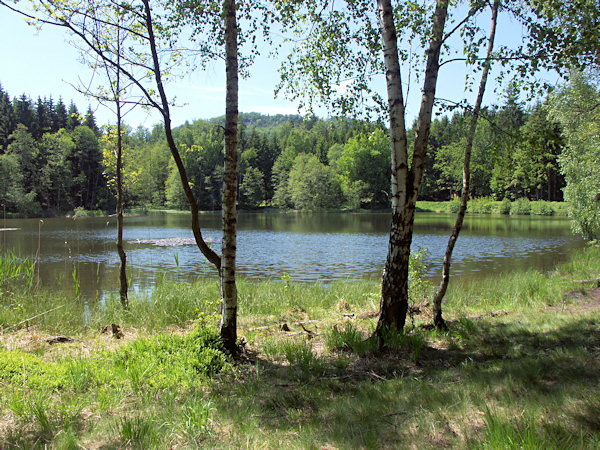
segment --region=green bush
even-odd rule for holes
[[[550,216],[554,214],[554,211],[548,201],[540,200],[531,203],[531,214],[538,215],[546,216]]]
[[[510,214],[511,210],[511,203],[509,199],[505,198],[500,202],[500,203],[498,212],[501,214],[506,215]]]
[[[469,203],[469,207],[468,211],[474,213],[485,214],[489,214],[493,212],[494,208],[494,202],[491,198],[487,197],[483,197],[479,198],[472,199]]]
[[[157,388],[163,388],[186,385],[194,385],[198,381],[222,371],[229,365],[230,358],[223,347],[221,339],[217,331],[211,329],[199,328],[186,336],[162,334],[149,338],[139,339],[121,348],[114,354],[113,359],[119,368],[123,370],[135,391],[144,384]]]
[[[526,198],[520,198],[511,204],[510,215],[531,215],[531,202]]]
[[[460,205],[460,199],[456,197],[449,201],[448,204],[448,211],[451,213],[456,213],[459,211]]]

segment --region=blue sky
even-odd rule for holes
[[[22,18],[6,9],[0,7],[0,84],[13,98],[24,93],[33,99],[51,95],[56,100],[60,96],[67,103],[72,99],[83,113],[89,103],[95,111],[98,122],[102,124],[114,121],[112,113],[102,106],[98,106],[77,92],[69,83],[77,85],[90,79],[91,72],[80,60],[79,52],[69,42],[69,37],[64,30],[47,26],[40,31],[27,25]],[[173,109],[172,113],[174,126],[189,120],[210,118],[224,114],[225,97],[224,64],[214,63],[204,70],[197,70],[167,86],[168,94],[176,97],[181,106]],[[298,106],[282,98],[274,98],[274,88],[279,78],[277,71],[278,62],[261,55],[251,69],[252,78],[240,81],[240,111],[270,114],[295,114]],[[474,94],[464,94],[465,65],[459,62],[444,66],[440,74],[438,85],[438,96],[458,100],[466,97],[471,100]],[[158,115],[139,108],[126,117],[126,122],[133,126],[142,125],[148,128],[161,120]],[[521,32],[518,25],[509,21],[499,23],[498,40],[520,41]],[[412,123],[418,109],[419,97],[419,86],[411,86],[407,115],[408,124]],[[489,87],[484,104],[499,103],[498,98]],[[374,81],[383,89],[383,78]],[[487,19],[482,17],[482,26],[487,29]],[[326,114],[324,109],[316,113],[322,117]],[[408,73],[403,73],[404,80],[408,79]]]

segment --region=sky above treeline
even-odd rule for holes
[[[80,110],[86,110],[90,104],[99,124],[114,123],[114,113],[81,94],[74,88],[89,85],[93,72],[82,63],[80,52],[73,44],[76,38],[71,38],[65,30],[45,25],[40,31],[28,25],[23,18],[5,8],[0,7],[0,84],[12,98],[25,94],[34,100],[50,96],[56,101],[60,96],[66,104],[73,99]],[[172,119],[174,126],[197,119],[207,119],[223,115],[225,110],[225,73],[224,64],[215,62],[204,69],[198,69],[171,82],[167,87],[168,96],[176,98],[177,107],[172,109]],[[298,105],[281,97],[275,98],[274,90],[279,78],[278,70],[279,62],[267,56],[270,49],[266,48],[251,67],[249,79],[240,79],[240,112],[257,112],[270,115],[298,113]],[[458,101],[463,98],[472,99],[475,93],[464,93],[465,68],[464,63],[459,62],[443,66],[439,76],[437,96]],[[160,116],[155,112],[136,107],[124,120],[133,127],[140,125],[149,128],[160,121]],[[511,21],[499,22],[498,40],[513,40],[519,43],[522,32],[519,25]],[[418,85],[412,85],[409,92],[407,111],[408,124],[412,123],[418,111],[420,92]],[[501,89],[494,93],[492,84],[486,95],[485,104],[502,103]],[[373,80],[378,90],[385,95],[385,79],[380,75]],[[323,108],[315,112],[321,117],[326,117],[329,113]],[[487,28],[485,16],[482,20],[482,27]],[[403,73],[404,80],[409,79],[409,73]],[[475,83],[479,82],[479,76],[475,76]]]

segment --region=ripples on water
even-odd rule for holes
[[[386,257],[390,214],[378,213],[352,214],[325,214],[241,214],[238,229],[238,274],[255,279],[279,279],[288,273],[296,281],[325,281],[380,276]],[[563,218],[479,216],[468,216],[453,254],[452,275],[463,277],[479,277],[510,270],[529,268],[549,270],[584,243],[570,233],[568,220]],[[42,227],[40,256],[42,280],[47,285],[59,284],[67,286],[73,270],[77,270],[84,293],[94,295],[105,289],[113,291],[117,288],[118,257],[115,250],[116,218],[97,218],[79,219],[45,219]],[[188,240],[192,237],[189,215],[158,215],[145,217],[129,217],[125,219],[124,237],[134,292],[148,290],[163,275],[182,280],[215,275],[215,270],[201,257],[196,245],[154,246],[150,241],[174,238]],[[421,213],[417,215],[413,249],[428,248],[426,260],[429,276],[435,278],[439,274],[441,262],[454,219],[451,215]],[[6,246],[25,256],[35,257],[38,241],[38,220],[11,220],[8,226],[22,228],[17,231],[5,232]],[[201,215],[203,233],[216,251],[220,251],[220,216],[216,214]]]

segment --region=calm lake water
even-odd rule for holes
[[[380,276],[385,261],[390,218],[389,213],[266,213],[243,213],[239,215],[238,236],[238,274],[253,279],[278,279],[286,275],[297,281],[325,281]],[[7,220],[5,226],[19,230],[0,232],[1,251],[12,250],[25,257],[35,258],[39,247],[40,277],[42,284],[74,292],[73,274],[79,278],[82,294],[89,296],[101,296],[117,290],[118,258],[116,251],[116,217],[70,219],[66,218],[43,219]],[[502,272],[527,268],[550,270],[584,244],[582,239],[572,235],[568,219],[559,217],[520,216],[516,217],[469,215],[466,220],[453,255],[452,275],[462,277],[480,277]],[[214,277],[216,273],[201,255],[195,244],[191,244],[190,216],[185,214],[171,214],[133,217],[126,217],[124,235],[133,291],[149,291],[161,277],[190,281],[200,277]],[[451,214],[417,213],[413,250],[426,248],[428,252],[426,259],[430,277],[437,278],[448,237],[455,219]],[[220,253],[220,214],[205,214],[200,217],[203,234]],[[154,245],[177,240],[179,245]]]

